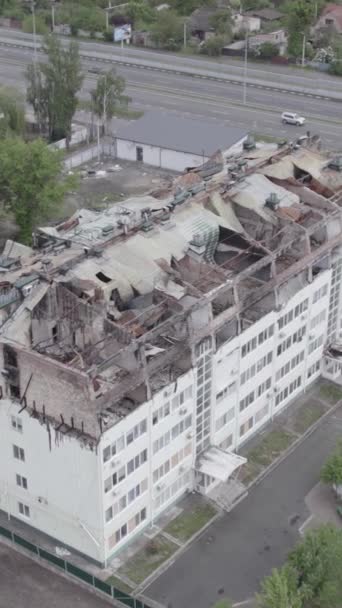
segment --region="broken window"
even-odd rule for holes
[[[53,343],[57,343],[58,337],[58,330],[57,325],[56,325],[52,327],[52,335]]]
[[[8,345],[4,345],[4,362],[5,366],[17,367],[18,366],[17,359],[17,355],[16,351],[9,346]]]

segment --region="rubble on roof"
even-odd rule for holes
[[[163,199],[149,196],[131,198],[100,212],[80,209],[69,219],[53,227],[48,226],[35,231],[33,249],[8,241],[0,260],[0,330],[2,339],[44,365],[58,366],[58,376],[82,387],[82,400],[77,405],[88,425],[79,434],[98,438],[103,429],[113,424],[191,368],[191,348],[209,333],[221,344],[234,336],[237,332],[286,302],[296,290],[310,280],[310,273],[326,268],[326,256],[342,245],[341,215],[342,197],[342,173],[339,162],[317,151],[309,137],[298,149],[292,145],[246,151],[224,159],[220,152],[202,166],[177,177]],[[33,408],[31,396],[36,381],[28,379],[25,397],[29,408]],[[67,403],[56,398],[65,424]]]

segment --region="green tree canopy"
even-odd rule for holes
[[[23,135],[25,128],[25,110],[24,101],[18,91],[5,87],[0,87],[0,114],[1,118],[0,125],[0,135],[3,137],[15,134],[18,135]]]
[[[261,592],[257,599],[259,608],[302,608],[303,604],[301,596],[298,590],[298,577],[296,571],[287,565],[280,569],[274,569],[271,575],[265,578],[261,585]]]
[[[289,563],[298,575],[299,590],[307,606],[311,606],[323,608],[342,608],[342,579],[341,575],[342,553],[342,530],[330,525],[324,525],[306,534],[304,539],[291,553],[289,557]]]
[[[294,57],[300,57],[303,45],[303,38],[308,35],[310,26],[313,22],[314,18],[314,2],[311,0],[290,0],[285,6],[287,14],[288,44],[288,54]]]
[[[91,107],[92,111],[102,122],[106,131],[107,122],[115,115],[116,110],[120,107],[128,105],[130,98],[124,95],[125,85],[125,79],[122,77],[117,75],[114,69],[112,69],[98,78],[96,88],[91,91]]]
[[[327,460],[323,467],[321,471],[321,480],[325,483],[333,484],[338,485],[342,485],[342,441],[340,441],[331,455]]]
[[[231,13],[229,9],[222,9],[210,17],[210,24],[213,29],[217,35],[221,35],[225,36],[227,43],[232,37],[232,24]]]
[[[0,200],[4,208],[12,213],[20,230],[19,239],[25,243],[30,243],[33,229],[39,221],[47,219],[52,210],[56,208],[62,201],[65,194],[73,184],[70,178],[62,178],[62,158],[61,153],[50,149],[41,139],[28,143],[19,138],[0,139]]]
[[[279,54],[279,50],[278,46],[270,42],[266,42],[259,46],[259,49],[258,56],[259,58],[268,60],[278,56]]]
[[[183,22],[175,13],[169,10],[162,10],[157,15],[156,20],[151,29],[151,35],[153,40],[158,47],[172,50],[175,49],[180,48],[183,40]]]
[[[28,84],[27,91],[27,100],[33,107],[41,133],[47,130],[50,141],[55,141],[65,137],[68,145],[71,137],[72,121],[78,102],[77,94],[81,88],[83,80],[78,45],[72,41],[67,48],[63,48],[61,40],[53,35],[49,35],[45,40],[44,48],[48,61],[37,65],[29,65],[26,74]]]

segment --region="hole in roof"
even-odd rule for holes
[[[100,271],[101,272],[96,273],[96,277],[101,281],[105,283],[109,283],[112,279],[110,278]]]

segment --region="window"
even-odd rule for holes
[[[127,534],[127,524],[124,524],[120,529],[116,531],[115,536],[115,538],[116,542],[120,542]]]
[[[152,421],[153,425],[155,425],[161,420],[166,417],[170,414],[170,403],[168,402],[156,410],[152,413]]]
[[[14,458],[19,459],[17,460],[25,461],[25,454],[24,449],[19,447],[15,445],[13,445],[13,452]]]
[[[240,426],[240,437],[241,437],[249,431],[253,426],[253,417],[250,417],[245,423]]]
[[[245,397],[241,400],[240,401],[240,412],[247,408],[254,400],[254,391],[252,391]]]
[[[268,405],[264,405],[258,412],[256,412],[254,419],[254,423],[256,424],[262,420],[268,413],[269,409],[269,407]]]
[[[222,428],[232,420],[234,419],[235,413],[235,409],[234,407],[220,417],[216,422],[216,431],[218,431]]]
[[[9,384],[10,396],[14,398],[12,399],[20,399],[20,387],[14,384]]]
[[[257,397],[260,397],[264,392],[270,388],[271,384],[271,378],[268,378],[267,380],[258,386],[257,391]]]
[[[124,435],[121,435],[120,437],[109,446],[105,447],[103,451],[103,461],[104,463],[110,460],[112,456],[116,455],[117,454],[124,449],[125,445],[125,440]]]
[[[22,487],[20,488],[26,489],[28,488],[27,481],[28,480],[24,477],[18,474],[16,474],[16,482],[17,486]]]
[[[232,394],[236,391],[236,382],[234,382],[232,383],[226,387],[216,395],[216,402],[217,404],[224,400],[225,398],[226,397]]]
[[[52,337],[53,343],[57,343],[58,339],[58,330],[57,325],[54,325],[52,328]]]
[[[114,487],[116,485],[125,479],[126,475],[126,471],[125,466],[122,466],[118,471],[113,474],[112,479],[112,483]]]
[[[303,350],[285,364],[281,369],[276,372],[276,381],[278,381],[286,375],[304,360],[305,351]]]
[[[308,379],[313,375],[319,372],[320,370],[320,360],[319,360],[309,367],[307,374]]]
[[[11,419],[11,424],[13,429],[21,433],[22,433],[23,429],[22,423],[22,419],[18,417],[14,416],[12,416]]]
[[[324,309],[314,317],[311,320],[311,329],[313,329],[318,325],[324,321],[326,317],[326,310]]]
[[[29,518],[30,516],[30,510],[29,506],[21,502],[18,503],[18,508],[19,514],[25,517]]]
[[[257,339],[258,338],[254,337],[245,344],[242,347],[241,354],[242,358],[246,356],[246,355],[254,350],[257,346]]]
[[[277,406],[288,397],[296,390],[301,386],[302,381],[302,377],[300,376],[294,380],[289,386],[284,388],[281,392],[277,394],[275,402],[276,407]]]
[[[320,336],[311,342],[310,342],[308,350],[308,354],[310,354],[319,348],[319,347],[323,345],[324,341],[324,335],[322,335]]]
[[[233,435],[231,434],[224,440],[219,444],[220,449],[225,450],[232,446],[233,440]]]
[[[147,420],[145,419],[136,425],[127,433],[126,437],[126,441],[127,445],[131,444],[133,441],[145,433],[146,433],[147,429]]]
[[[254,364],[249,368],[242,373],[240,377],[240,384],[242,385],[250,379],[254,377],[258,373],[266,366],[272,362],[273,354],[271,350],[267,355],[265,355],[258,360],[256,364]]]
[[[113,509],[111,505],[105,512],[105,519],[106,523],[107,523],[113,519]]]
[[[326,295],[328,291],[328,285],[326,284],[324,285],[314,292],[313,299],[313,303],[315,303],[320,299]]]

